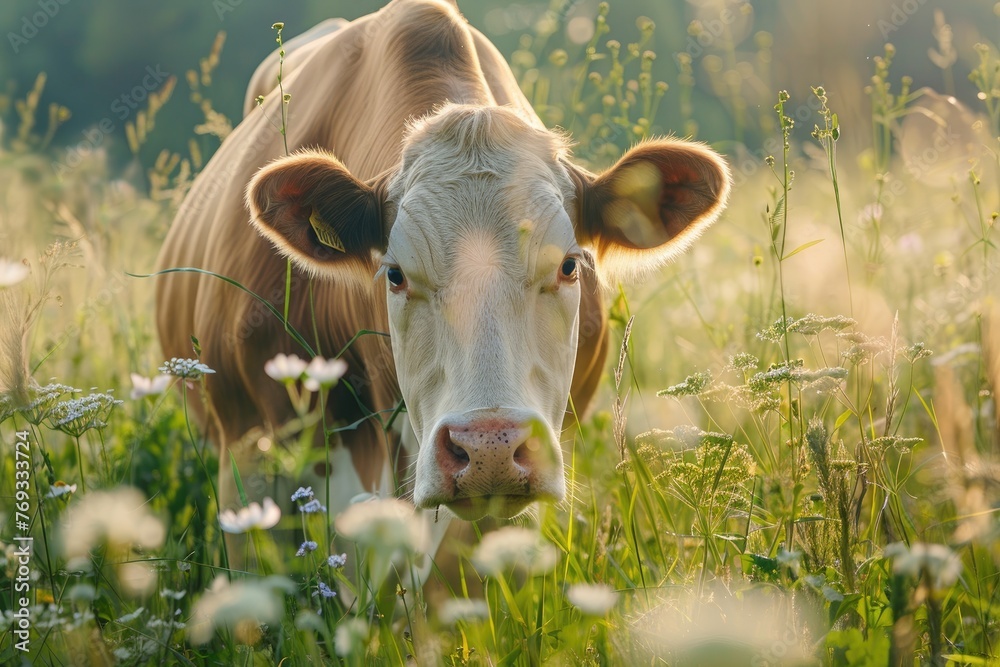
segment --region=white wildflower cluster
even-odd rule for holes
[[[352,617],[337,624],[334,640],[336,654],[341,657],[358,656],[363,656],[368,642],[369,626],[363,618]]]
[[[102,544],[107,545],[105,560],[115,566],[121,584],[128,592],[139,595],[149,592],[155,584],[157,575],[150,563],[135,559],[134,553],[156,549],[164,545],[165,529],[160,520],[149,512],[145,497],[137,490],[126,486],[110,491],[96,491],[88,493],[68,509],[61,527],[62,541],[68,569],[88,569],[90,564],[88,557],[92,549]]]
[[[41,387],[34,387],[29,390],[29,401],[26,405],[17,409],[28,422],[37,426],[46,418],[62,396],[67,394],[80,393],[80,389],[57,383],[51,383]]]
[[[426,524],[416,514],[413,506],[394,498],[368,500],[353,504],[337,517],[335,524],[338,533],[344,537],[366,546],[390,551],[401,550],[413,553],[419,553],[425,551],[429,542],[429,536]]]
[[[12,396],[8,393],[0,393],[0,423],[5,421],[18,412]]]
[[[566,595],[571,604],[585,614],[598,617],[603,617],[614,607],[619,596],[617,592],[609,586],[604,584],[574,584],[567,589]]]
[[[196,359],[182,359],[174,357],[168,361],[164,362],[159,368],[160,373],[170,375],[184,379],[191,380],[196,380],[207,374],[213,374],[215,371],[203,363]]]
[[[270,497],[266,497],[261,504],[253,501],[246,507],[241,508],[237,511],[229,510],[223,510],[218,516],[221,529],[225,532],[235,534],[244,533],[252,529],[266,530],[275,526],[281,518],[281,510]]]
[[[109,555],[119,555],[133,548],[148,550],[161,547],[165,537],[165,530],[161,522],[148,511],[146,501],[141,492],[131,487],[122,487],[111,491],[93,491],[83,496],[79,502],[70,507],[62,524],[62,540],[66,557],[70,562],[87,557],[92,549],[102,543],[107,543]]]
[[[898,575],[913,577],[926,576],[927,582],[933,590],[942,591],[956,583],[962,571],[962,563],[958,555],[945,545],[937,544],[915,543],[907,547],[904,543],[899,542],[886,546],[884,552],[885,556],[893,559],[893,572]]]
[[[472,562],[480,573],[486,575],[499,576],[511,568],[517,568],[531,575],[546,573],[555,567],[558,557],[555,547],[544,539],[539,532],[525,528],[514,526],[506,526],[485,535],[473,554]]]
[[[282,576],[271,576],[255,581],[240,581],[230,584],[225,576],[220,575],[194,605],[192,616],[188,625],[188,639],[195,644],[203,644],[210,640],[216,628],[244,629],[249,625],[256,627],[262,624],[277,623],[284,613],[283,595],[295,594],[296,588],[292,581]]]
[[[487,619],[489,615],[489,608],[485,600],[479,599],[457,598],[448,598],[443,604],[439,612],[439,618],[445,625],[451,625],[460,621],[473,622]]]
[[[107,424],[107,420],[113,408],[124,403],[114,397],[111,391],[104,393],[93,393],[82,397],[61,402],[52,407],[48,415],[48,423],[53,429],[61,431],[73,437],[79,437],[85,432],[91,429],[103,429]]]

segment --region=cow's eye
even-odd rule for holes
[[[577,259],[573,257],[567,257],[562,264],[560,269],[561,277],[564,279],[574,279],[577,274]]]
[[[405,281],[405,277],[402,271],[397,267],[389,267],[386,271],[387,280],[395,287],[401,287]]]

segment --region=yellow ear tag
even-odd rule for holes
[[[345,247],[339,236],[333,228],[321,220],[314,208],[311,214],[309,220],[311,226],[321,244],[334,249],[342,253],[346,253]]]

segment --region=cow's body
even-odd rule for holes
[[[507,64],[486,38],[466,24],[452,5],[436,0],[397,0],[376,14],[320,32],[287,55],[284,91],[291,94],[287,131],[289,152],[316,147],[333,154],[365,188],[366,196],[379,197],[378,215],[395,217],[419,198],[399,195],[417,175],[401,175],[405,144],[414,165],[422,142],[436,147],[447,132],[483,132],[483,123],[518,136],[505,143],[506,159],[517,155],[519,144],[537,144],[538,157],[525,157],[551,186],[529,196],[540,201],[549,195],[559,207],[551,227],[604,209],[604,217],[627,197],[612,177],[595,182],[587,172],[564,165],[560,138],[546,130],[522,94]],[[319,261],[292,247],[268,226],[272,196],[296,196],[295,187],[280,181],[281,192],[262,194],[273,171],[257,171],[285,154],[282,137],[273,124],[281,119],[279,95],[268,92],[262,111],[250,108],[251,100],[265,90],[258,70],[247,96],[249,112],[198,177],[167,238],[159,267],[199,267],[231,278],[283,309],[287,260],[275,248],[294,259],[289,321],[320,355],[335,356],[361,329],[403,335],[405,317],[389,322],[386,302],[398,296],[383,280],[373,280],[380,254],[392,253],[405,229],[397,230],[385,250],[393,220],[384,220],[385,233],[373,233],[373,252],[316,250]],[[258,439],[296,417],[283,386],[264,375],[264,363],[280,352],[304,354],[276,318],[244,292],[208,275],[174,273],[158,279],[158,328],[166,357],[190,357],[192,334],[201,342],[201,359],[217,372],[207,380],[209,410],[202,416],[212,438],[235,455],[251,495],[265,495],[266,487],[254,485]],[[368,335],[357,339],[343,354],[357,400],[343,383],[330,395],[327,424],[360,424],[333,441],[332,478],[341,505],[356,491],[399,492],[392,484],[416,452],[398,458],[398,438],[365,417],[364,407],[387,417],[425,368],[402,356],[386,336]],[[653,202],[628,203],[629,230],[616,232],[615,246],[598,221],[573,222],[582,246],[594,247],[598,257],[640,252],[645,247],[629,211],[658,206],[665,232],[681,247],[721,211],[729,183],[723,162],[708,158],[709,182],[689,187],[685,179],[702,178],[705,148],[686,149],[678,184],[654,158],[646,161],[663,174]],[[579,320],[566,329],[573,337],[556,345],[576,352],[563,387],[556,382],[556,409],[532,409],[530,419],[551,422],[565,414],[567,387],[577,413],[586,409],[597,387],[607,352],[606,322],[593,269],[582,261],[579,273]],[[463,441],[494,423],[515,426],[521,412],[483,413],[476,410],[505,410],[518,399],[510,388],[485,388],[481,405],[462,405],[446,425],[451,448],[425,464],[438,477],[467,460],[476,447]],[[424,252],[468,246],[457,227],[419,228],[428,242]],[[483,264],[503,256],[499,248],[518,236],[502,230],[505,240],[486,238]],[[480,313],[483,300],[495,299],[492,283],[469,289],[479,305],[463,304],[463,311]],[[237,503],[231,475],[222,473],[219,486],[222,506]],[[426,385],[406,397],[412,418],[421,421]],[[434,423],[416,423],[417,442],[440,436]],[[482,338],[478,320],[458,331],[462,341]],[[692,231],[674,225],[668,206],[683,210]],[[248,198],[260,236],[249,226],[243,195],[256,173]],[[514,342],[506,348],[536,345],[530,337],[500,331]],[[311,159],[322,169],[334,164],[321,154],[289,158],[288,162]],[[451,503],[436,486],[423,505]],[[501,177],[496,167],[481,167],[483,184]],[[523,477],[525,498],[535,499],[534,477]],[[446,474],[448,493],[469,495]],[[660,249],[665,240],[657,240],[657,263],[676,251]],[[515,481],[482,493],[506,495]],[[477,360],[502,354],[493,349],[469,355]],[[537,378],[540,366],[529,380],[547,388],[550,378]],[[473,381],[463,394],[476,395],[479,385]],[[548,476],[562,475],[560,458]],[[559,498],[562,489],[554,487],[545,497]],[[425,116],[429,121],[408,130],[408,125]],[[465,183],[466,174],[456,172],[454,183]],[[396,303],[408,308],[411,292]],[[338,229],[352,234],[351,219]],[[575,296],[576,280],[563,291]],[[475,286],[476,263],[467,284]],[[448,192],[449,180],[433,192]],[[515,183],[488,192],[508,192]],[[442,381],[457,383],[459,372]],[[591,189],[574,196],[576,186]]]

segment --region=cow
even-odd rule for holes
[[[446,0],[394,0],[373,15],[320,28],[286,52],[283,90],[291,95],[285,138],[278,130],[282,101],[261,70],[276,69],[275,55],[257,72],[247,94],[246,115],[197,177],[168,233],[158,261],[160,268],[193,267],[231,278],[272,304],[321,356],[342,355],[350,370],[326,401],[326,423],[348,428],[316,430],[316,446],[331,453],[302,479],[329,488],[333,515],[361,493],[406,495],[421,509],[444,509],[449,522],[517,518],[535,501],[559,501],[567,494],[560,435],[593,401],[610,345],[601,285],[643,278],[686,249],[724,210],[731,181],[726,161],[704,144],[669,137],[641,141],[605,172],[595,174],[572,161],[568,137],[544,127],[499,51]],[[267,494],[260,445],[297,417],[284,387],[264,374],[265,362],[281,353],[304,353],[283,322],[251,295],[214,276],[192,272],[164,274],[157,282],[157,326],[166,356],[190,357],[193,336],[200,344],[200,359],[213,369],[197,418],[220,449],[219,502],[223,508],[239,504],[230,454],[251,500]],[[402,399],[406,411],[385,428]],[[285,302],[288,261],[291,265],[290,298]]]

